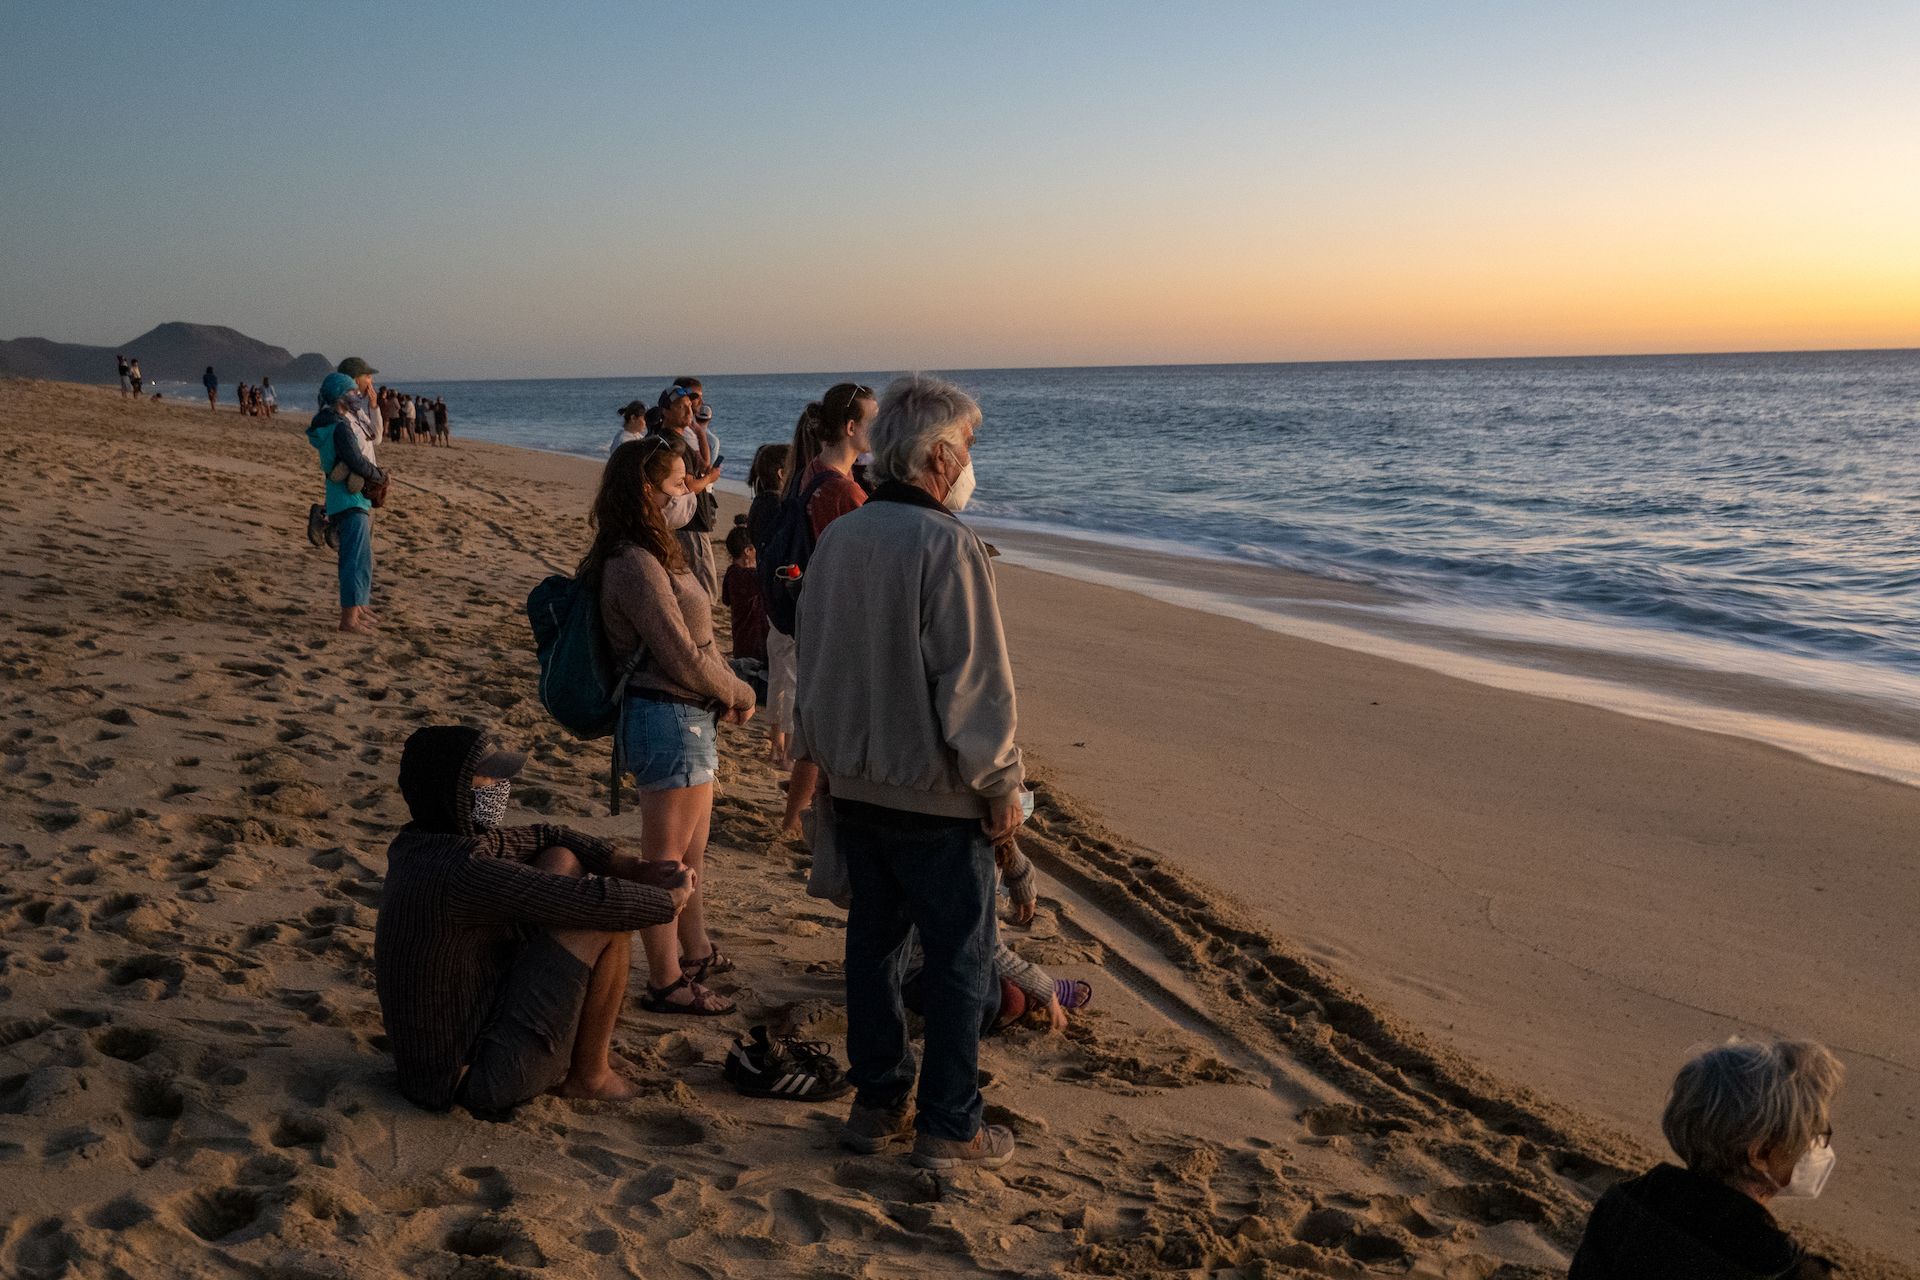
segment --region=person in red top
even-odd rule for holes
[[[757,551],[751,539],[743,516],[728,535],[725,546],[732,561],[722,581],[721,601],[729,610],[731,618],[732,656],[737,659],[751,659],[766,663],[769,625],[757,570]]]
[[[879,411],[873,389],[850,381],[832,386],[821,399],[812,427],[819,452],[798,478],[789,478],[792,493],[803,493],[823,472],[827,474],[808,501],[807,512],[816,542],[832,521],[862,506],[867,492],[852,478],[855,459],[872,448],[867,430]],[[810,806],[819,777],[819,768],[809,761],[795,760],[789,784],[782,833],[790,839],[801,835],[800,816]]]

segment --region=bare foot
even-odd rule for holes
[[[804,829],[798,822],[781,828],[780,839],[788,841],[804,840]]]
[[[628,1100],[639,1096],[639,1088],[610,1068],[593,1077],[579,1078],[571,1075],[555,1090],[560,1096],[570,1098],[616,1101]]]

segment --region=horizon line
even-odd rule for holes
[[[1920,353],[1920,344],[1915,346],[1765,349],[1698,351],[1602,352],[1480,356],[1357,357],[1330,359],[1156,362],[1131,362],[1080,364],[991,365],[908,370],[902,372],[927,371],[954,374],[1008,372],[1198,368],[1242,368],[1287,366],[1522,362],[1527,361],[1674,359],[1756,356],[1884,354]],[[835,373],[831,369],[742,372],[712,371],[696,375],[642,373],[584,374],[555,377],[439,377],[410,379],[416,382],[486,382],[598,380],[672,378],[683,376],[716,377],[795,377]],[[877,369],[855,369],[849,365],[838,372],[884,372]]]

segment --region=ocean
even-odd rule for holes
[[[1845,708],[1873,707],[1876,734],[1920,741],[1920,351],[960,371],[948,374],[978,397],[986,419],[975,452],[980,491],[969,516],[993,536],[1048,535],[1050,562],[1080,544],[1108,575],[1131,552],[1287,570],[1364,589],[1319,602],[1252,601],[1255,612],[1405,639],[1455,654],[1489,641],[1520,666],[1660,684],[1659,671],[1686,671],[1688,695],[1722,707],[1766,699],[1764,685],[1815,693],[1829,701],[1802,713],[1836,725],[1858,719]],[[668,377],[396,383],[448,400],[456,436],[599,457],[617,428],[617,406],[655,395]],[[755,445],[787,438],[801,405],[844,376],[882,387],[892,374],[703,376],[730,478],[743,479]],[[287,387],[281,403],[304,413],[312,388]],[[1719,673],[1740,685],[1717,688],[1698,674]],[[1163,571],[1142,589],[1179,586]]]

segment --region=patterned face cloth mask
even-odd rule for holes
[[[488,786],[477,786],[472,788],[471,820],[476,827],[487,828],[497,827],[506,810],[511,784],[503,780]]]

